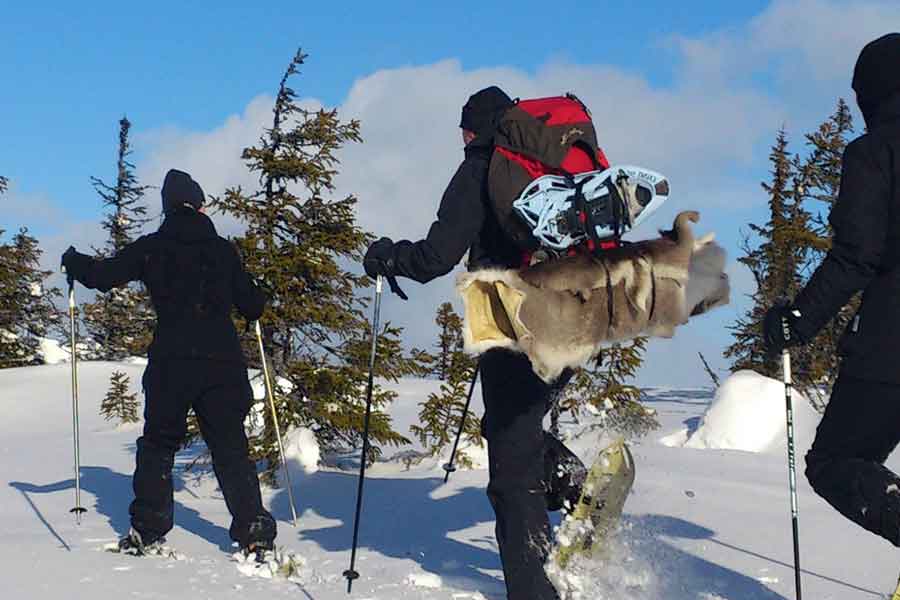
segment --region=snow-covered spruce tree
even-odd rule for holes
[[[100,413],[107,421],[115,419],[122,423],[136,423],[139,419],[139,403],[136,393],[128,393],[130,381],[126,373],[119,371],[114,371],[111,376],[109,389],[101,404]]]
[[[810,223],[811,216],[802,206],[804,190],[801,185],[806,173],[797,172],[801,165],[789,155],[787,135],[782,128],[778,134],[770,156],[772,168],[770,181],[761,184],[768,196],[769,220],[765,225],[750,224],[750,234],[746,235],[743,244],[744,255],[737,260],[749,268],[754,277],[757,289],[751,296],[753,306],[731,328],[734,341],[725,351],[725,357],[732,359],[732,370],[749,369],[775,379],[781,376],[780,359],[768,355],[764,349],[762,335],[762,321],[767,310],[780,300],[794,298],[802,284],[801,270],[806,263],[811,240]]]
[[[444,303],[438,309],[435,321],[439,328],[437,345],[438,353],[435,358],[433,371],[442,381],[439,393],[431,393],[426,400],[420,403],[419,423],[410,427],[413,433],[432,456],[439,455],[454,439],[459,429],[469,390],[477,365],[476,359],[465,353],[463,339],[463,322],[450,303]],[[461,444],[482,446],[481,421],[469,412],[466,418]],[[459,457],[459,464],[466,467],[472,466],[470,460],[463,452]]]
[[[84,320],[88,333],[98,347],[93,357],[105,360],[121,360],[129,356],[144,354],[150,343],[155,319],[146,290],[135,283],[124,287],[116,288],[105,294],[98,294],[94,302],[84,305]],[[96,252],[98,257],[112,256],[134,240],[146,220],[146,208],[141,201],[148,186],[140,186],[134,173],[134,165],[127,160],[131,152],[128,136],[131,124],[124,116],[120,121],[116,180],[114,185],[109,185],[94,176],[90,180],[109,212],[101,225],[108,235],[107,244]]]
[[[8,180],[6,177],[0,176],[0,194],[2,194],[6,192],[8,188]]]
[[[44,281],[52,272],[40,270],[40,258],[42,254],[36,239],[29,235],[27,229],[23,228],[8,242],[0,244],[0,368],[20,367],[42,363],[43,358],[40,353],[40,339],[47,336],[52,329],[61,326],[61,316],[54,303],[62,295],[57,288],[45,288]],[[5,232],[0,229],[0,240]]]
[[[282,77],[274,104],[272,125],[264,131],[257,145],[245,149],[242,155],[250,171],[258,176],[259,186],[255,189],[232,188],[212,200],[211,208],[239,219],[246,229],[236,241],[246,266],[272,298],[260,322],[276,390],[276,405],[282,430],[300,426],[311,427],[324,449],[360,445],[363,425],[369,348],[369,293],[372,282],[366,277],[347,270],[347,264],[359,263],[371,237],[355,223],[356,197],[331,198],[337,173],[336,152],[346,143],[361,141],[359,121],[342,122],[334,109],[311,110],[300,105],[290,83],[307,57],[299,50]],[[376,376],[391,380],[419,372],[418,364],[402,355],[398,329],[386,324],[381,332]],[[371,432],[374,456],[380,451],[379,444],[402,445],[409,441],[392,429],[389,416],[381,410],[395,395],[376,386]],[[262,430],[251,437],[252,457],[265,462],[266,480],[274,482],[278,465],[277,439],[268,409]],[[251,367],[261,367],[255,338],[250,333],[244,335],[246,356]]]
[[[648,338],[640,337],[627,342],[618,343],[604,349],[588,366],[577,369],[572,379],[560,395],[551,413],[551,431],[558,435],[558,423],[562,413],[568,413],[577,420],[587,411],[601,414],[600,426],[628,437],[639,437],[658,427],[655,412],[641,404],[642,393],[639,388],[627,382],[633,378],[642,364]]]

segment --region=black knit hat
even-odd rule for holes
[[[891,33],[875,40],[866,45],[861,52],[855,67],[852,86],[856,94],[861,111],[868,122],[881,104],[892,97],[895,93],[900,92],[900,33]]]
[[[514,103],[506,93],[497,86],[492,86],[481,90],[471,96],[463,107],[460,127],[478,134],[482,134],[488,132],[494,128],[501,115]]]
[[[191,177],[188,173],[171,168],[166,175],[161,192],[163,209],[164,214],[171,213],[183,206],[189,206],[198,211],[203,205],[204,199],[204,193],[201,187]]]

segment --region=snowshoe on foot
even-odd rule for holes
[[[132,527],[126,536],[120,539],[114,550],[110,551],[136,556],[159,555],[163,553],[163,545],[166,539],[161,536],[152,538],[143,536]]]
[[[600,554],[606,549],[610,536],[619,522],[625,502],[633,484],[635,475],[633,458],[624,440],[620,438],[602,451],[590,469],[584,482],[579,500],[566,517],[557,534],[557,543],[550,559],[561,569],[565,569],[571,559],[577,556],[591,557]]]
[[[256,541],[241,547],[240,551],[245,560],[251,560],[261,564],[267,562],[267,552],[271,557],[271,553],[275,550],[274,541]]]

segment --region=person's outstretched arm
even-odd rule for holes
[[[383,261],[387,268],[380,274],[402,276],[424,283],[448,273],[457,265],[474,242],[482,228],[485,208],[483,201],[486,186],[487,166],[482,157],[472,157],[463,161],[443,195],[436,220],[431,226],[425,239],[415,242],[405,240],[392,244],[385,239],[375,243],[367,256],[367,260]]]
[[[77,252],[74,247],[70,247],[63,256],[62,263],[68,275],[81,283],[88,288],[106,292],[115,287],[119,287],[133,281],[142,279],[145,263],[146,236],[141,238],[127,245],[113,257],[100,259]]]

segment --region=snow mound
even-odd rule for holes
[[[717,391],[714,399],[694,430],[690,427],[662,439],[662,444],[698,449],[717,449],[738,450],[757,453],[783,452],[785,448],[786,430],[786,413],[784,383],[749,371],[745,370],[736,372],[723,382]],[[813,438],[819,416],[802,394],[794,390],[793,399],[795,442],[797,449],[801,451],[809,447]]]
[[[288,431],[284,438],[284,444],[285,458],[292,469],[299,469],[306,474],[311,474],[318,471],[320,458],[320,448],[313,431],[307,428],[296,428]]]
[[[52,365],[58,364],[69,361],[69,352],[62,345],[59,341],[47,338],[41,338],[40,343],[40,353],[43,358],[45,364]]]

